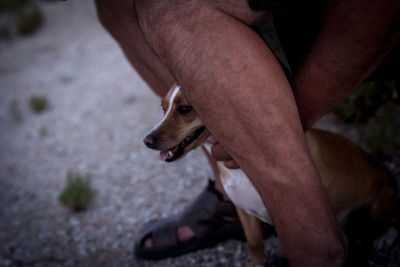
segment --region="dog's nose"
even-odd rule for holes
[[[150,134],[146,136],[143,141],[147,147],[151,148],[155,148],[157,145],[157,139],[154,135]]]

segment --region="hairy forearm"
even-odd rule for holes
[[[379,1],[361,0],[333,0],[328,3],[319,32],[316,37],[315,43],[294,77],[293,89],[304,129],[309,129],[324,114],[339,103],[370,74],[383,60],[391,50],[399,39],[400,35],[400,1],[396,0]]]

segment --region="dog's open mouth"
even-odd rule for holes
[[[193,133],[186,137],[182,142],[175,146],[169,149],[160,152],[160,160],[168,162],[172,162],[178,158],[184,153],[184,149],[189,145],[195,141],[203,132],[205,129],[205,127],[201,127],[197,129],[193,132]]]

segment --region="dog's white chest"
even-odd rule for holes
[[[225,168],[222,163],[217,163],[220,170],[222,183],[226,193],[230,198],[234,204],[238,206],[244,210],[249,214],[257,217],[263,221],[271,224],[271,219],[267,210],[259,194],[256,190],[253,185],[243,171],[239,170],[233,170]]]
[[[254,216],[258,218],[262,221],[267,223],[272,224],[271,217],[270,219],[269,213],[264,204],[259,194],[256,190],[253,185],[243,171],[239,169],[232,170],[225,167],[222,162],[217,162],[220,173],[221,181],[223,185],[225,191],[233,203],[245,211],[249,214]],[[211,146],[208,144],[203,145],[211,155]]]

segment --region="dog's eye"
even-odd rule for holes
[[[185,115],[192,111],[192,107],[190,106],[178,106],[177,108],[177,112],[181,115]]]

